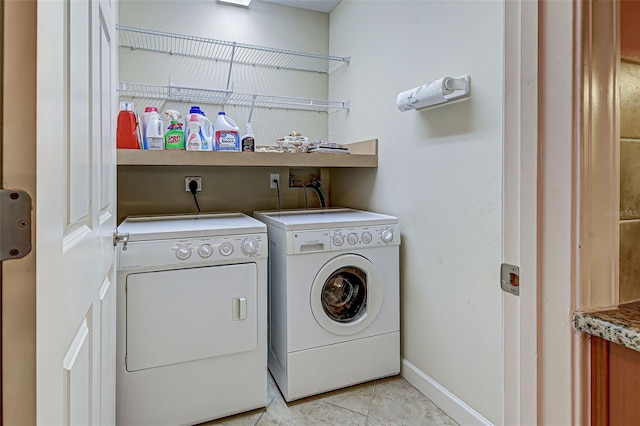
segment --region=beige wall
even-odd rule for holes
[[[188,213],[195,213],[196,209],[192,194],[185,191],[184,176],[202,176],[202,192],[198,193],[198,199],[202,212],[240,211],[250,215],[257,210],[274,210],[278,208],[277,190],[269,188],[270,173],[279,173],[281,182],[280,195],[282,209],[300,208],[305,206],[304,191],[300,188],[288,188],[289,173],[293,174],[294,178],[309,184],[312,174],[320,178],[320,169],[261,168],[157,166],[118,166],[118,224],[128,215],[142,215]],[[308,207],[319,207],[319,200],[313,189],[307,188]],[[294,186],[301,186],[298,181]]]
[[[620,215],[620,275],[619,292],[620,304],[640,299],[640,243],[640,185],[640,65],[634,63],[623,61],[621,65],[620,82],[621,113],[620,117],[620,212],[616,212]]]
[[[353,59],[349,66],[330,74],[329,97],[341,95],[353,101],[347,118],[337,114],[329,116],[329,136],[353,140],[378,138],[379,167],[375,170],[338,170],[331,173],[332,199],[335,203],[398,216],[402,235],[401,258],[401,309],[402,357],[493,424],[500,424],[502,416],[502,295],[497,277],[501,258],[503,46],[503,2],[417,1],[372,1],[344,0],[331,12],[330,53],[351,52]],[[399,112],[396,106],[397,93],[444,76],[459,76],[469,73],[471,80],[471,96],[468,100],[421,111]]]

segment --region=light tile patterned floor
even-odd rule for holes
[[[269,376],[268,389],[268,406],[264,409],[256,410],[203,424],[209,426],[217,425],[232,426],[268,426],[272,425],[293,426],[312,426],[319,425],[342,426],[400,426],[457,425],[454,421],[422,394],[399,375],[362,384],[289,403],[284,401],[273,379]]]

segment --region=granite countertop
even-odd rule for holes
[[[595,336],[600,337],[611,342],[622,345],[633,350],[640,351],[640,301],[621,305],[615,309],[606,310],[586,313],[580,312],[575,313],[573,318],[574,328],[579,331]]]

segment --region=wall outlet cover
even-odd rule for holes
[[[202,180],[201,176],[186,176],[185,179],[185,191],[190,192],[189,184],[192,180],[193,181],[197,182],[197,192],[201,192],[202,190]]]

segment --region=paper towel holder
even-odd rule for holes
[[[459,101],[469,97],[470,93],[470,78],[468,74],[460,77],[443,77],[439,79],[399,94],[397,101],[398,107],[400,111],[421,110]],[[420,92],[427,94],[425,98],[421,99],[416,99],[416,95],[420,96]]]
[[[470,95],[470,79],[468,75],[464,75],[456,78],[450,77],[444,77],[443,82],[443,87],[447,89],[447,91],[443,92],[443,96],[447,101],[433,105],[420,108],[416,110],[422,110],[431,108],[437,106],[446,104],[465,99]]]

